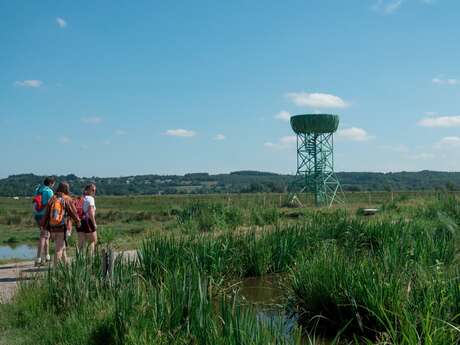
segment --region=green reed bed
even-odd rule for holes
[[[235,301],[213,292],[212,285],[206,277],[192,264],[178,266],[174,271],[163,271],[161,279],[148,280],[141,274],[136,263],[116,262],[112,279],[104,276],[100,270],[100,258],[88,259],[80,257],[67,267],[61,266],[49,273],[47,279],[22,286],[16,297],[11,313],[11,321],[15,327],[24,329],[28,336],[26,343],[43,344],[128,344],[136,345],[151,344],[294,344],[300,341],[300,332],[295,330],[294,335],[286,336],[281,323],[258,320],[254,312],[249,308],[241,309]]]
[[[417,344],[421,343],[442,344],[455,344],[458,340],[459,308],[459,272],[457,268],[449,272],[439,272],[437,268],[427,269],[416,263],[412,263],[412,267],[392,267],[388,262],[385,270],[376,260],[363,258],[358,260],[348,257],[335,248],[328,248],[313,258],[300,264],[292,277],[293,302],[300,316],[301,322],[307,329],[314,327],[334,333],[341,329],[344,333],[358,335],[362,339],[366,338],[371,342],[383,337],[390,339],[390,344]],[[431,338],[430,342],[424,341]]]
[[[343,212],[327,213],[318,212],[304,225],[283,225],[269,231],[250,231],[236,235],[225,235],[217,238],[205,236],[184,237],[180,241],[162,238],[153,238],[145,242],[140,252],[141,267],[147,277],[160,276],[162,271],[185,261],[194,262],[200,270],[217,281],[231,277],[244,277],[290,271],[291,305],[299,314],[301,323],[308,329],[329,330],[333,335],[339,332],[357,337],[358,342],[391,340],[394,344],[417,344],[413,337],[433,339],[433,344],[454,343],[458,337],[459,313],[459,274],[456,264],[458,248],[456,218],[456,209],[435,204],[427,206],[428,211],[437,216],[409,218],[404,214],[401,218],[367,221],[357,218],[351,219]],[[453,201],[446,200],[448,207]]]
[[[446,225],[446,215],[440,217],[436,220],[421,219],[409,221],[385,222],[368,225],[360,230],[361,240],[353,241],[355,246],[348,246],[347,240],[323,242],[312,255],[305,255],[299,259],[291,274],[292,304],[299,314],[301,322],[307,329],[314,327],[334,333],[339,331],[359,337],[359,342],[401,344],[455,344],[459,342],[460,300],[460,272],[456,264],[458,247],[455,240],[456,234],[451,222]]]
[[[251,309],[241,309],[236,301],[222,293],[232,280],[275,273],[287,273],[286,289],[289,299],[288,309],[297,313],[299,325],[315,340],[314,332],[325,332],[358,344],[459,344],[460,287],[458,263],[459,238],[458,233],[459,211],[455,200],[441,199],[414,210],[402,210],[395,216],[385,211],[377,218],[352,217],[345,211],[319,211],[304,213],[302,222],[290,223],[275,221],[265,228],[258,226],[235,232],[193,232],[177,236],[153,235],[141,244],[138,262],[116,262],[113,277],[109,280],[100,270],[100,258],[89,259],[80,257],[67,267],[62,266],[50,272],[47,278],[22,287],[12,307],[11,317],[16,327],[26,327],[35,344],[240,344],[291,344],[300,341],[298,328],[289,337],[279,322],[262,322]],[[227,218],[228,205],[181,210],[184,222],[211,215],[225,227],[238,215]],[[243,213],[243,218],[252,212]]]
[[[314,255],[318,247],[328,242],[333,241],[337,242],[343,249],[353,253],[360,251],[378,250],[385,241],[391,240],[390,235],[399,236],[400,228],[405,223],[369,223],[354,219],[348,219],[342,211],[334,213],[319,213],[310,219],[308,223],[291,225],[283,224],[265,229],[255,227],[239,233],[226,233],[214,236],[205,234],[196,234],[187,236],[175,237],[156,235],[144,241],[139,251],[139,255],[141,268],[147,276],[157,277],[164,270],[172,269],[181,263],[186,262],[195,263],[202,272],[214,277],[244,277],[257,276],[270,273],[286,272],[296,263],[297,259],[307,253]]]
[[[262,226],[270,224],[277,224],[281,217],[281,213],[279,209],[275,207],[266,207],[256,204],[246,207],[239,205],[234,205],[229,203],[215,202],[196,201],[184,206],[174,209],[171,213],[176,216],[177,223],[180,229],[187,233],[191,233],[208,232],[218,230],[233,230],[241,226]]]
[[[269,273],[285,272],[293,262],[299,251],[306,250],[309,246],[311,234],[299,225],[286,228],[277,228],[271,231],[261,232],[257,229],[238,234],[226,234],[218,236],[209,236],[201,235],[183,236],[179,238],[156,236],[144,241],[139,251],[139,258],[141,269],[146,276],[154,278],[161,276],[161,272],[170,270],[184,262],[194,264],[204,273],[214,278],[228,278],[256,276]]]

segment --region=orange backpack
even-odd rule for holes
[[[57,226],[64,225],[65,223],[65,203],[66,201],[64,197],[60,197],[54,196],[50,203],[50,205],[49,222],[50,226]]]

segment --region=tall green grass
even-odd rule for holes
[[[460,274],[458,263],[460,210],[456,199],[442,198],[415,208],[398,207],[398,213],[385,212],[375,218],[355,217],[343,210],[304,212],[297,223],[279,221],[279,211],[267,210],[260,223],[251,217],[256,207],[242,210],[227,204],[191,204],[174,212],[173,216],[188,229],[179,236],[153,235],[144,241],[139,249],[137,262],[116,261],[112,278],[105,276],[101,270],[101,256],[91,258],[80,256],[68,266],[60,266],[48,273],[47,278],[21,287],[11,311],[12,324],[18,328],[27,327],[30,342],[36,344],[289,344],[300,342],[299,329],[295,328],[292,336],[287,335],[282,323],[262,321],[253,310],[240,307],[237,299],[229,297],[222,293],[229,282],[247,277],[276,273],[287,273],[288,309],[297,314],[299,323],[306,332],[323,332],[344,337],[350,342],[365,344],[455,344],[459,343],[460,306]],[[213,231],[217,229],[237,228],[239,224],[253,224],[239,231]]]
[[[61,266],[50,272],[47,279],[22,286],[16,298],[13,312],[15,326],[28,331],[30,344],[130,344],[134,345],[161,344],[289,344],[298,343],[300,334],[297,330],[294,335],[287,337],[281,323],[259,320],[250,308],[242,309],[236,302],[214,292],[208,279],[193,265],[180,265],[173,271],[165,271],[159,280],[146,280],[138,270],[135,263],[116,261],[113,277],[109,279],[100,272],[100,257],[88,258],[81,256],[68,266]]]
[[[455,223],[447,214],[454,215],[448,207],[441,207],[446,214],[439,216],[439,210],[434,211],[436,218],[424,218],[367,224],[355,232],[351,223],[341,240],[323,241],[316,249],[315,253],[303,255],[291,272],[292,304],[299,314],[302,322],[307,328],[315,326],[333,333],[340,332],[353,334],[368,343],[383,342],[394,344],[456,344],[459,340],[459,330],[460,272],[456,263],[458,243],[455,239],[458,235]],[[449,199],[448,206],[453,202]]]
[[[275,207],[265,207],[255,204],[245,208],[238,205],[227,204],[220,202],[193,202],[182,208],[175,210],[176,219],[178,224],[181,229],[188,233],[209,232],[217,230],[233,230],[243,225],[250,226],[254,225],[256,226],[273,225],[278,223],[281,217],[279,209]]]
[[[241,234],[216,237],[202,236],[184,237],[179,240],[157,237],[147,240],[140,251],[141,267],[147,277],[160,277],[162,272],[186,261],[195,263],[199,269],[217,281],[231,277],[247,277],[279,272],[291,271],[292,306],[299,313],[301,322],[308,328],[323,326],[334,334],[340,332],[376,341],[384,335],[392,338],[395,343],[402,342],[410,332],[421,338],[428,336],[440,343],[448,338],[451,342],[458,334],[458,309],[445,312],[445,305],[458,305],[458,272],[455,265],[458,249],[456,221],[451,217],[453,211],[441,206],[446,214],[435,212],[436,217],[426,217],[386,219],[371,221],[348,217],[345,212],[326,213],[318,212],[304,225],[284,225],[263,231],[256,229]],[[442,297],[437,292],[440,281],[448,282],[443,308],[438,301]],[[434,272],[434,267],[444,270],[442,281]],[[423,320],[434,320],[428,329]],[[425,306],[437,306],[436,313]],[[422,292],[423,299],[413,299]]]

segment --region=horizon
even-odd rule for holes
[[[183,174],[158,174],[154,173],[142,174],[129,175],[111,176],[88,176],[78,175],[73,173],[55,174],[49,174],[21,173],[9,175],[5,177],[0,177],[0,179],[6,179],[17,176],[33,175],[39,177],[53,176],[55,177],[73,175],[81,179],[102,178],[100,179],[121,178],[137,177],[148,176],[174,176],[185,177],[186,175],[201,174],[207,174],[212,177],[218,175],[228,175],[232,174],[245,172],[252,173],[271,174],[289,176],[296,176],[296,174],[292,174],[286,173],[286,174],[267,171],[249,170],[238,170],[234,171],[220,173],[200,172],[190,172]],[[460,171],[452,171],[430,170],[426,170],[412,171],[391,171],[387,172],[371,171],[336,171],[335,174],[357,174],[361,173],[376,174],[388,174],[411,173],[421,173],[425,172],[434,173],[460,173]]]
[[[460,4],[441,0],[402,0],[302,1],[251,3],[240,1],[229,3],[195,2],[191,4],[154,3],[145,1],[114,6],[110,3],[90,2],[64,3],[49,0],[37,2],[1,2],[0,7],[0,30],[4,49],[0,55],[0,141],[2,148],[0,178],[28,171],[41,175],[52,172],[59,175],[96,176],[117,177],[155,174],[162,175],[183,175],[190,171],[205,171],[216,174],[245,170],[262,171],[293,175],[296,170],[295,139],[288,121],[291,115],[310,113],[334,113],[340,116],[339,129],[335,136],[335,171],[340,172],[379,172],[460,171],[460,77],[457,15]]]

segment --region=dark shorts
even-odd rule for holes
[[[34,215],[34,218],[36,222],[39,227],[41,226],[41,222],[43,218],[44,215]]]
[[[51,233],[65,233],[66,229],[66,226],[64,225],[60,225],[58,226],[49,226],[49,228],[47,230]]]
[[[92,233],[96,231],[96,229],[93,222],[89,219],[83,218],[81,221],[81,226],[77,228],[77,232],[86,233]]]

